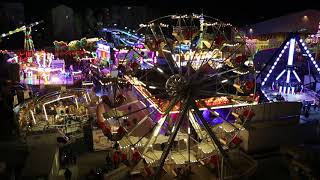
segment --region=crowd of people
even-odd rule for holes
[[[309,118],[311,108],[312,109],[314,110],[312,111],[320,111],[320,101],[318,100],[313,103],[304,101],[302,103],[302,114],[307,118]]]

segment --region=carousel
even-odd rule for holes
[[[246,51],[245,40],[234,26],[207,16],[194,14],[190,15],[171,15],[159,18],[142,25],[136,32],[145,36],[144,43],[148,49],[156,54],[157,62],[149,69],[144,69],[139,66],[135,68],[129,67],[133,71],[124,75],[124,79],[132,86],[125,94],[118,90],[119,84],[113,84],[114,88],[112,95],[103,98],[97,110],[97,117],[99,126],[108,139],[119,143],[120,149],[136,160],[137,164],[131,171],[143,169],[142,160],[155,170],[155,176],[159,175],[163,169],[169,169],[173,167],[190,167],[197,164],[204,164],[213,163],[220,177],[230,178],[241,177],[253,171],[255,167],[255,161],[234,150],[238,148],[241,142],[240,131],[244,129],[246,124],[255,114],[250,108],[257,103],[255,72],[250,54]]]
[[[18,113],[18,117],[21,131],[26,134],[31,133],[41,133],[41,131],[56,129],[63,135],[68,136],[76,135],[82,132],[84,125],[89,122],[90,116],[94,111],[95,107],[99,100],[95,93],[87,89],[66,89],[68,90],[58,91],[52,92],[39,97],[34,98],[16,107]]]

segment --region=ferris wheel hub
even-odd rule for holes
[[[171,96],[175,96],[181,93],[185,90],[186,90],[187,84],[186,78],[179,74],[175,74],[171,76],[170,76],[166,82],[165,86],[166,88],[167,93]]]

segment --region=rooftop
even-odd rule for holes
[[[275,18],[267,20],[262,22],[247,26],[248,27],[243,28],[245,32],[254,36],[261,35],[280,33],[300,32],[305,33],[315,33],[317,32],[320,20],[320,11],[318,10],[309,9],[309,10],[302,11],[294,13],[289,14]]]

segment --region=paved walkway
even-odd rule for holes
[[[72,175],[71,180],[78,180],[78,178],[79,170],[77,165],[73,165],[75,166],[70,166],[68,167],[69,169],[72,173]],[[65,169],[60,169],[59,171],[59,175],[57,179],[58,180],[65,180],[64,175]]]

